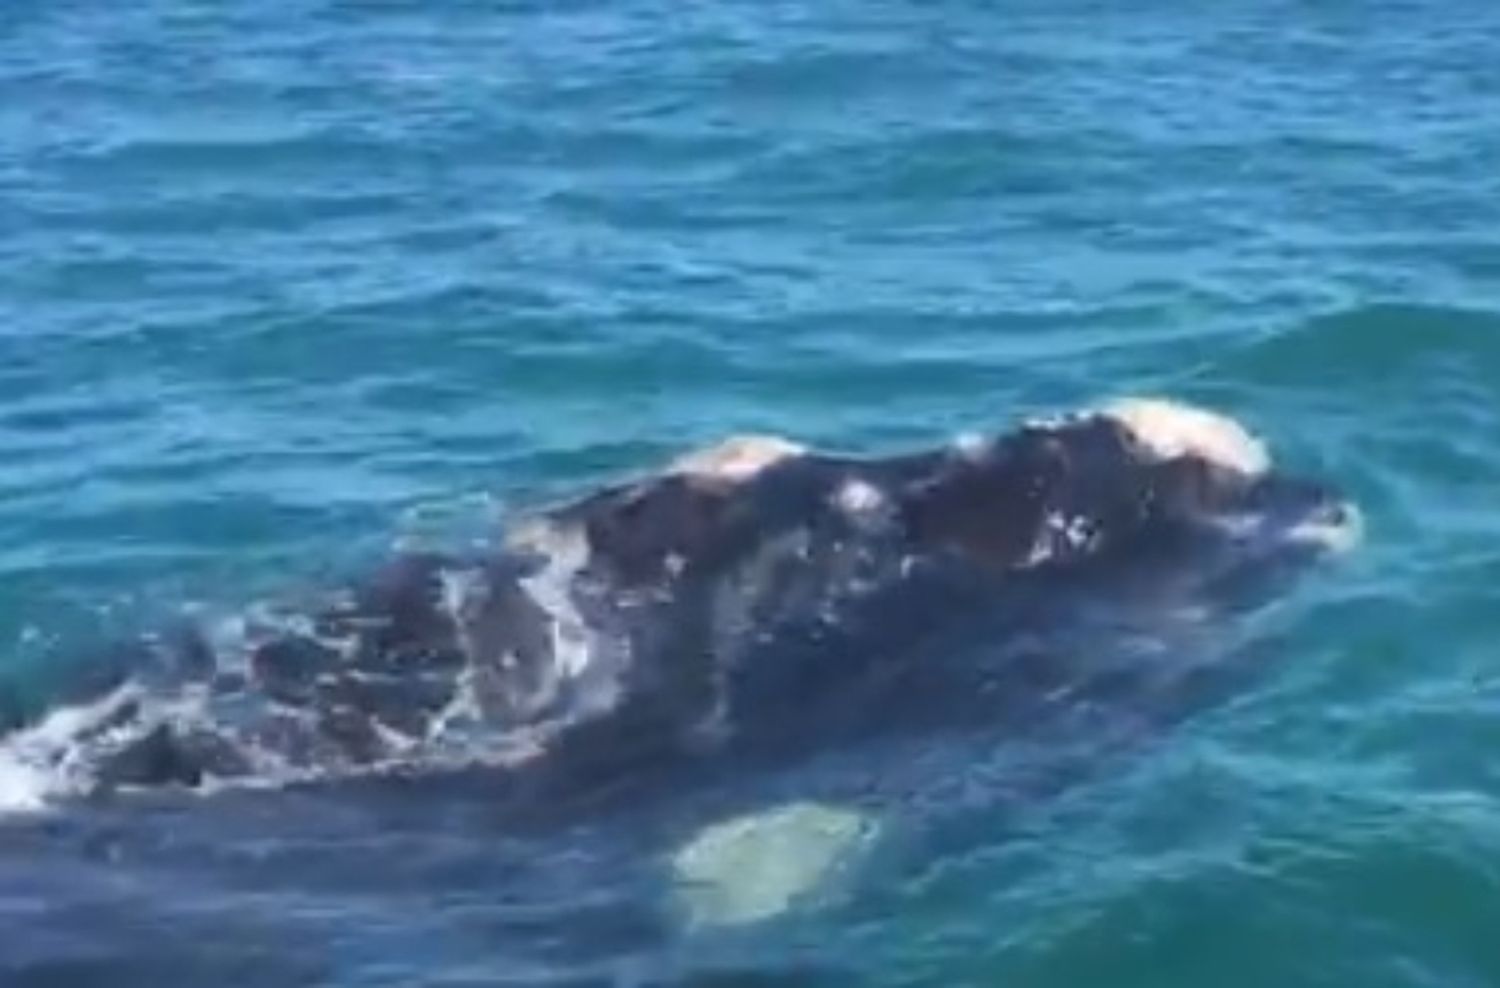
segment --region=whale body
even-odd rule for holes
[[[403,554],[320,606],[251,626],[233,649],[215,647],[199,629],[179,629],[132,646],[133,676],[86,708],[15,732],[2,743],[0,778],[47,773],[71,793],[357,773],[483,757],[505,766],[505,784],[539,797],[590,791],[639,775],[714,764],[767,765],[854,740],[1024,718],[1062,690],[1077,698],[1125,693],[1161,671],[1149,663],[1083,669],[1050,653],[1044,641],[1103,599],[1149,599],[1153,588],[1212,588],[1220,604],[1355,538],[1359,515],[1335,489],[1276,470],[1265,446],[1234,420],[1174,402],[1134,399],[924,451],[876,458],[817,452],[780,437],[744,436],[683,456],[663,468],[521,519],[492,552]],[[1188,702],[1194,685],[1151,694],[1165,709]]]

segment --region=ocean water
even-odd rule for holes
[[[192,609],[226,612],[351,573],[396,545],[463,544],[514,510],[623,475],[726,432],[760,429],[855,452],[906,448],[1123,392],[1165,393],[1222,407],[1257,428],[1287,462],[1340,483],[1364,509],[1366,542],[1223,635],[1248,640],[1275,660],[1247,689],[1068,790],[1014,805],[991,753],[953,745],[861,771],[923,779],[889,815],[898,838],[835,887],[764,921],[705,931],[658,914],[658,821],[584,820],[559,833],[510,834],[472,779],[439,796],[400,785],[344,794],[256,791],[62,808],[0,822],[0,985],[816,984],[1053,986],[1492,985],[1500,978],[1500,508],[1500,7],[1477,0],[1112,5],[1084,0],[736,0],[697,6],[646,0],[391,2],[9,0],[0,20],[0,721],[20,722],[57,705],[88,647]],[[783,802],[801,796],[795,777],[766,783]]]

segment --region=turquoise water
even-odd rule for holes
[[[74,898],[0,867],[0,938],[17,984],[151,983],[164,972],[251,984],[768,983],[987,985],[1490,985],[1500,976],[1500,777],[1496,771],[1500,423],[1500,8],[1478,2],[1160,4],[1146,8],[1079,2],[739,2],[693,8],[647,0],[422,4],[273,0],[261,4],[9,2],[0,28],[0,706],[13,716],[48,704],[65,654],[193,605],[228,609],[352,570],[397,543],[452,545],[483,531],[508,509],[584,488],[733,430],[768,430],[854,451],[904,447],[1125,391],[1165,392],[1218,405],[1256,426],[1289,462],[1339,481],[1365,508],[1367,543],[1256,617],[1258,643],[1278,658],[1263,681],[1102,777],[1001,826],[967,819],[962,850],[893,867],[853,897],[740,936],[639,940],[606,930],[592,952],[513,953],[483,908],[525,879],[496,868],[458,894],[415,816],[379,854],[429,855],[431,885],[294,896],[263,875],[207,894],[191,854],[173,867],[101,836],[52,873],[119,871],[118,885]],[[589,886],[569,870],[558,901],[596,904]],[[358,824],[340,816],[326,839],[353,844]]]

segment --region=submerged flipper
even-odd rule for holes
[[[794,802],[709,825],[672,854],[669,862],[677,900],[687,925],[695,927],[739,926],[768,920],[832,888],[837,878],[863,858],[880,834],[879,822],[855,809],[810,802]]]

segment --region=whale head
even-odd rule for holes
[[[1102,416],[1122,429],[1132,449],[1132,459],[1145,478],[1152,520],[1245,555],[1345,552],[1359,543],[1363,529],[1362,516],[1354,503],[1329,484],[1277,468],[1267,446],[1238,421],[1216,412],[1168,400],[1135,398],[1113,402],[1103,407]]]

